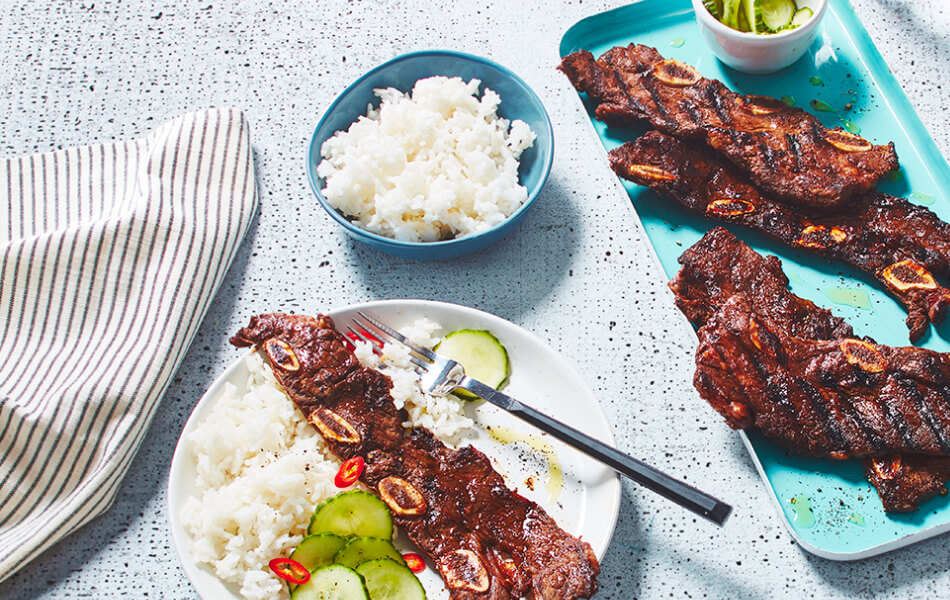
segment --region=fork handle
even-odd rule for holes
[[[534,409],[503,393],[466,375],[456,386],[464,389],[522,419],[576,449],[609,466],[613,469],[666,498],[719,525],[723,524],[731,512],[731,506],[634,458],[551,417]]]

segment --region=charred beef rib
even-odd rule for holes
[[[950,456],[950,356],[917,347],[891,348],[852,338],[836,340],[809,340],[791,337],[756,314],[749,301],[741,293],[729,299],[698,332],[697,371],[693,382],[701,395],[723,416],[731,427],[738,429],[754,426],[767,437],[800,454],[838,458],[879,456],[897,452]]]
[[[910,340],[915,341],[925,333],[928,322],[940,323],[950,309],[950,290],[938,284],[926,266],[917,261],[914,254],[891,244],[883,237],[858,225],[856,219],[838,219],[833,216],[816,218],[765,197],[732,166],[705,147],[692,147],[683,141],[652,130],[638,139],[611,150],[609,156],[612,169],[621,177],[649,187],[663,196],[677,201],[692,211],[720,221],[743,224],[794,247],[851,264],[878,279],[906,308]]]
[[[670,284],[678,305],[690,321],[698,327],[704,326],[727,301],[737,295],[742,295],[756,313],[773,329],[781,330],[795,337],[819,340],[838,340],[854,337],[853,331],[847,323],[829,311],[791,293],[787,288],[788,280],[782,271],[781,262],[775,256],[763,257],[724,228],[716,227],[679,257],[682,268]],[[865,459],[865,465],[869,479],[879,493],[886,512],[908,512],[939,492],[950,477],[950,458],[896,454]]]
[[[738,94],[718,81],[703,78],[695,68],[675,60],[664,59],[654,48],[632,44],[627,47],[614,47],[596,60],[590,52],[578,51],[563,58],[560,67],[576,88],[598,104],[595,113],[597,118],[613,125],[645,121],[662,132],[684,139],[703,141],[733,163],[761,189],[790,203],[821,209],[841,208],[853,195],[871,189],[881,177],[899,166],[893,144],[875,146],[862,138],[839,128],[826,129],[815,116],[773,98]]]
[[[230,340],[237,347],[256,346],[262,349],[281,385],[309,421],[319,430],[332,452],[342,460],[361,455],[367,464],[360,480],[384,500],[393,512],[394,520],[436,564],[454,600],[511,600],[531,594],[539,600],[590,598],[597,590],[598,561],[588,544],[563,531],[541,507],[509,489],[484,454],[469,446],[454,451],[440,442],[427,429],[404,430],[405,413],[396,409],[390,394],[392,381],[380,372],[362,367],[336,330],[331,318],[268,314],[255,317]]]
[[[670,283],[678,307],[697,328],[703,326],[733,295],[744,294],[759,313],[767,317],[774,326],[783,329],[791,335],[808,339],[836,339],[855,336],[852,327],[845,321],[810,301],[797,296],[788,290],[789,281],[783,271],[781,261],[775,256],[762,256],[723,227],[716,227],[705,234],[703,238],[683,253],[678,260],[682,268]]]

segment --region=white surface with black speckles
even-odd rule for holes
[[[551,2],[544,0],[445,2],[361,0],[151,2],[3,0],[0,4],[0,156],[134,137],[181,113],[200,107],[230,105],[243,109],[251,122],[262,208],[181,369],[172,384],[112,509],[0,585],[0,599],[103,598],[196,598],[172,548],[165,516],[167,471],[178,434],[205,388],[237,354],[226,339],[255,312],[281,310],[312,313],[329,307],[373,299],[411,297],[443,300],[484,309],[532,330],[574,362],[604,404],[622,448],[735,503],[737,511],[722,530],[626,482],[619,524],[602,566],[600,598],[939,598],[950,588],[949,538],[943,537],[858,563],[837,563],[814,557],[799,549],[781,524],[739,439],[697,397],[690,384],[695,339],[673,305],[663,277],[572,95],[570,85],[555,69],[560,35],[580,18],[624,3],[610,0]],[[552,175],[535,209],[516,233],[486,251],[448,264],[418,264],[382,255],[351,242],[320,210],[304,180],[304,151],[321,110],[351,81],[370,67],[403,52],[428,48],[451,48],[495,58],[524,77],[543,99],[555,124],[557,152]],[[942,89],[950,79],[950,8],[944,0],[851,0],[945,156],[950,155],[947,90]]]

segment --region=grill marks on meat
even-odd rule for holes
[[[588,51],[579,51],[564,57],[560,67],[575,87],[599,104],[595,110],[597,118],[615,126],[645,120],[660,131],[680,138],[703,141],[741,169],[761,189],[791,203],[822,209],[841,207],[855,194],[870,190],[882,176],[899,166],[893,144],[875,146],[863,139],[839,128],[827,130],[814,116],[773,98],[739,94],[730,90],[719,81],[702,78],[694,68],[674,60],[664,60],[654,48],[632,44],[627,47],[615,47],[596,60]]]
[[[754,228],[793,247],[846,262],[875,277],[903,304],[908,312],[907,324],[911,340],[916,341],[925,333],[928,322],[941,323],[950,308],[950,290],[938,284],[925,266],[916,260],[918,256],[890,243],[875,231],[862,228],[860,218],[840,219],[833,216],[811,217],[764,196],[733,167],[705,148],[691,148],[685,142],[652,130],[638,139],[611,150],[609,156],[612,169],[621,177],[649,187],[665,197],[674,199],[692,211],[720,221],[738,223]],[[870,217],[864,222],[872,222],[876,217]]]
[[[510,600],[532,593],[538,600],[588,598],[597,590],[598,562],[589,545],[563,531],[540,506],[509,490],[486,456],[471,446],[452,451],[423,428],[406,433],[401,424],[407,416],[395,408],[390,395],[391,379],[375,370],[363,368],[343,340],[329,316],[311,317],[268,313],[252,318],[249,326],[240,330],[230,341],[238,347],[257,345],[267,354],[279,382],[312,424],[320,431],[332,452],[343,460],[359,455],[367,461],[361,480],[389,504],[396,522],[422,550],[433,558],[454,600]]]
[[[925,207],[913,204],[907,200],[876,191],[855,198],[847,211],[836,217],[840,222],[872,232],[886,243],[899,247],[935,274],[950,278],[950,224],[942,220],[934,213]]]
[[[828,340],[808,340],[792,337],[777,328],[771,330],[765,320],[757,316],[748,300],[742,294],[731,297],[698,333],[697,370],[694,382],[701,395],[735,428],[757,427],[765,436],[800,454],[838,458],[878,456],[898,452],[950,456],[950,408],[943,395],[950,381],[950,356],[914,347],[892,348],[854,339]]]
[[[708,232],[702,239],[682,254],[678,260],[682,267],[670,284],[678,307],[696,327],[702,327],[733,295],[744,294],[756,310],[793,336],[809,339],[833,339],[855,336],[850,324],[829,311],[791,293],[787,288],[789,282],[777,257],[760,255],[724,228],[716,227]]]
[[[740,295],[771,330],[781,330],[794,337],[818,340],[835,340],[854,337],[852,329],[846,322],[812,303],[793,294],[787,289],[788,281],[781,268],[781,261],[774,257],[763,257],[722,227],[715,227],[679,257],[682,268],[670,284],[678,305],[694,325],[702,328],[728,300]],[[943,486],[950,478],[950,459],[942,457],[894,454],[864,460],[869,480],[878,491],[887,512],[905,512],[916,509],[917,505],[944,490]],[[782,388],[773,388],[778,402],[787,407],[787,396],[780,393]],[[808,398],[814,398],[814,387],[807,386]]]

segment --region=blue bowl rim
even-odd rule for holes
[[[498,232],[502,228],[518,222],[523,214],[537,198],[548,178],[553,165],[554,151],[554,141],[553,126],[546,108],[535,92],[522,78],[506,67],[489,59],[479,56],[451,50],[432,49],[402,54],[372,68],[357,78],[338,95],[326,109],[317,124],[311,138],[306,159],[307,176],[312,191],[325,211],[336,221],[349,231],[359,237],[364,237],[376,243],[395,248],[429,248],[436,249],[463,243],[471,243]],[[431,242],[415,242],[399,240],[383,236],[361,228],[353,224],[331,206],[321,192],[312,159],[317,141],[317,134],[340,102],[356,86],[370,76],[396,63],[421,56],[450,56],[484,64],[494,68],[516,81],[538,105],[544,118],[544,125],[551,143],[551,148],[540,178],[538,187],[513,214],[491,229],[474,235],[454,239]]]

